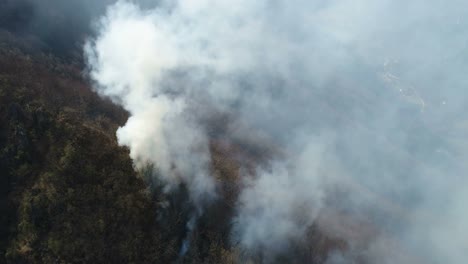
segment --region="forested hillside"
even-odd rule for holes
[[[23,43],[7,32],[2,32],[0,54],[0,117],[1,233],[1,253],[3,261],[14,263],[89,262],[105,262],[109,260],[120,262],[142,261],[153,258],[161,245],[158,239],[155,222],[156,207],[146,186],[134,171],[126,150],[117,146],[114,133],[117,126],[125,121],[126,113],[109,102],[98,98],[83,79],[81,69],[76,65],[65,63],[52,53],[30,52],[22,48]]]
[[[317,264],[430,263],[466,263],[467,214],[464,209],[467,199],[466,157],[468,157],[466,76],[466,9],[462,2],[448,3],[441,0],[417,1],[410,5],[402,0],[382,1],[362,0],[317,1],[181,0],[0,0],[0,263],[313,263]]]
[[[167,263],[177,261],[188,263],[238,263],[240,253],[229,241],[230,223],[238,190],[238,155],[251,162],[258,162],[255,147],[226,142],[222,136],[226,120],[222,119],[215,122],[211,150],[214,156],[213,172],[222,187],[222,199],[210,205],[196,224],[196,228],[188,227],[189,216],[193,211],[183,185],[170,195],[162,193],[164,186],[158,182],[150,165],[145,169],[136,172],[127,149],[117,145],[115,130],[127,120],[126,112],[93,92],[85,71],[81,51],[83,41],[89,29],[64,26],[76,22],[76,18],[50,11],[49,17],[39,16],[39,23],[54,22],[47,32],[38,31],[37,20],[26,0],[22,5],[3,0],[0,14],[0,259],[0,263]],[[344,247],[342,242],[328,240],[312,229],[309,238],[318,243],[311,247],[298,244],[292,259],[324,261],[328,249]],[[179,253],[184,242],[191,245],[184,256]]]

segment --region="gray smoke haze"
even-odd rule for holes
[[[50,53],[63,57],[81,59],[82,46],[86,37],[92,33],[92,21],[96,20],[105,13],[107,6],[117,2],[117,0],[82,0],[78,1],[74,0],[0,0],[0,28],[8,31],[25,40],[31,47],[35,51]],[[156,3],[152,0],[132,0],[145,8],[154,7]]]
[[[468,213],[464,210],[468,201],[468,182],[465,163],[468,151],[467,94],[468,3],[461,1],[346,0],[314,1],[183,0],[163,2],[154,8],[142,8],[133,3],[122,1],[112,6],[98,24],[98,36],[86,44],[85,51],[91,75],[100,94],[111,98],[130,112],[130,120],[116,132],[121,145],[128,146],[137,166],[150,162],[156,164],[163,179],[172,187],[182,183],[187,185],[194,203],[200,206],[218,196],[216,180],[210,174],[211,158],[207,120],[222,112],[234,117],[242,131],[231,135],[248,141],[249,136],[267,138],[283,151],[267,165],[259,165],[254,175],[245,175],[232,230],[231,240],[248,252],[261,252],[272,255],[287,249],[292,241],[301,239],[314,223],[336,236],[348,239],[349,250],[330,257],[329,263],[353,263],[358,259],[373,263],[465,263],[468,256]],[[365,219],[371,229],[379,230],[364,243],[335,228],[330,218],[324,217],[330,210]]]
[[[108,4],[116,2],[115,0],[102,0],[98,1],[86,0],[81,1],[65,0],[0,0],[0,28],[12,32],[17,36],[26,40],[32,47],[34,51],[50,52],[60,56],[66,56],[75,55],[80,52],[85,39],[85,36],[91,32],[91,21],[104,14]]]

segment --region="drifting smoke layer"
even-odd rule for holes
[[[265,135],[283,149],[285,158],[275,158],[269,166],[258,168],[255,178],[245,177],[245,186],[240,195],[232,235],[233,241],[248,250],[275,253],[287,248],[290,241],[300,239],[317,218],[323,208],[332,208],[367,217],[382,233],[389,234],[413,256],[403,257],[392,253],[384,236],[376,236],[370,247],[362,248],[350,241],[349,253],[330,257],[330,262],[352,262],[346,256],[358,256],[377,263],[414,263],[416,258],[423,263],[464,263],[467,258],[468,216],[462,208],[468,201],[468,180],[464,175],[467,150],[467,121],[463,114],[467,109],[466,85],[467,55],[467,4],[461,1],[384,0],[378,2],[367,0],[301,1],[194,0],[163,2],[156,9],[143,10],[129,2],[118,2],[100,22],[98,37],[85,46],[92,78],[96,81],[98,92],[122,105],[131,115],[126,125],[118,130],[119,143],[128,146],[137,165],[151,162],[156,164],[162,177],[171,185],[187,184],[194,202],[200,206],[216,196],[216,185],[210,174],[209,128],[206,121],[214,113],[227,113],[250,129],[241,133],[245,139],[252,130]]]

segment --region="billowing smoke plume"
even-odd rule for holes
[[[132,157],[139,166],[149,162],[154,163],[160,171],[160,175],[170,183],[186,183],[196,203],[201,202],[205,197],[214,195],[215,187],[213,180],[209,176],[210,155],[207,138],[203,130],[193,118],[190,99],[184,90],[176,91],[172,94],[164,91],[163,81],[165,72],[177,67],[180,62],[178,50],[168,38],[175,38],[163,29],[157,27],[154,15],[146,15],[132,5],[124,3],[120,3],[110,10],[109,16],[104,23],[104,33],[93,46],[86,46],[93,69],[92,76],[100,86],[99,93],[117,99],[131,115],[126,125],[117,131],[119,143],[130,147]]]
[[[313,223],[334,235],[347,239],[349,250],[330,256],[329,263],[352,263],[357,259],[375,263],[465,263],[467,258],[468,216],[463,207],[468,201],[468,180],[465,175],[467,152],[466,94],[468,4],[462,1],[343,0],[315,1],[180,0],[160,3],[155,9],[144,9],[125,1],[112,6],[98,25],[98,36],[85,46],[91,75],[99,93],[112,99],[130,112],[130,119],[117,133],[120,144],[128,146],[137,166],[150,162],[157,166],[160,176],[171,186],[186,184],[194,203],[200,206],[217,197],[217,184],[211,172],[210,127],[218,114],[232,116],[230,136],[249,141],[261,138],[280,149],[267,164],[259,164],[254,174],[245,172],[232,229],[232,242],[248,251],[272,255],[287,249],[293,241],[302,239]],[[333,224],[339,216],[364,219],[369,229],[377,230],[364,239],[339,229]]]

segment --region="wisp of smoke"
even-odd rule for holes
[[[468,141],[467,121],[463,114],[467,109],[467,83],[468,3],[461,1],[346,0],[318,1],[179,0],[162,2],[153,9],[144,9],[124,0],[112,6],[98,24],[96,38],[87,42],[85,51],[92,79],[99,94],[110,98],[130,112],[130,119],[117,132],[119,143],[128,147],[136,165],[155,163],[168,186],[187,185],[192,201],[200,208],[217,197],[217,184],[211,173],[210,137],[206,120],[216,113],[227,113],[253,131],[267,135],[284,153],[259,167],[254,175],[245,175],[233,222],[232,241],[247,251],[273,255],[288,248],[290,242],[302,238],[324,209],[335,210],[362,217],[379,231],[365,246],[349,239],[348,251],[330,257],[329,263],[353,263],[353,255],[373,263],[465,263],[468,256],[468,216],[464,207],[468,201],[468,180],[465,176]],[[325,228],[334,229],[325,221]],[[334,235],[348,237],[336,231]]]

